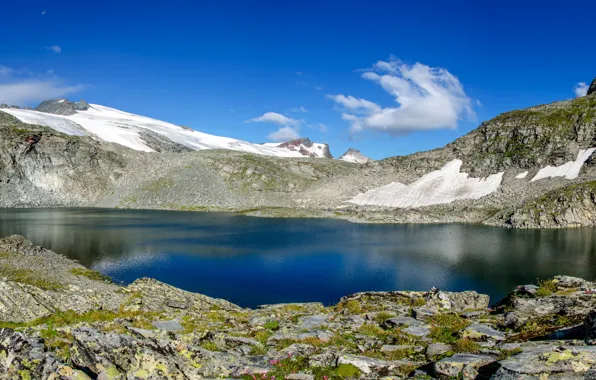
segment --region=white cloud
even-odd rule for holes
[[[44,15],[46,14],[46,11],[42,11],[41,14]]]
[[[5,66],[0,66],[0,103],[5,103],[11,105],[31,105],[36,102],[53,98],[61,97],[72,93],[79,92],[87,87],[84,85],[69,85],[59,78],[53,75],[36,75],[28,73],[24,75],[22,71],[17,71]]]
[[[297,70],[296,75],[303,75],[303,72],[298,71]]]
[[[246,121],[249,122],[266,122],[286,126],[298,125],[301,122],[298,120],[292,119],[285,116],[281,114],[274,112],[267,112],[260,116]]]
[[[333,100],[340,105],[349,110],[356,113],[369,113],[371,112],[376,113],[381,111],[381,107],[374,103],[364,99],[358,98],[351,96],[345,96],[340,94],[338,95],[327,95],[327,97]]]
[[[61,47],[57,45],[54,45],[46,48],[49,50],[51,50],[56,53],[61,53],[62,49]]]
[[[589,87],[587,83],[583,82],[578,82],[574,87],[574,92],[576,96],[577,97],[581,97],[587,95],[587,94]]]
[[[388,61],[379,61],[370,69],[365,71],[362,77],[378,84],[388,93],[394,97],[399,106],[384,108],[377,104],[368,100],[340,94],[328,96],[344,109],[342,119],[349,121],[352,126],[352,133],[367,129],[387,132],[391,134],[405,134],[419,130],[454,129],[462,118],[475,119],[476,115],[471,106],[471,99],[466,95],[462,85],[457,78],[444,68],[433,68],[420,63],[409,65],[393,58]]]
[[[297,112],[305,113],[309,113],[308,109],[302,106],[298,107],[297,107],[289,109],[290,112],[292,112],[299,113]]]
[[[283,142],[299,138],[300,136],[297,130],[291,127],[281,127],[276,131],[272,133],[267,136],[270,140],[278,142]]]
[[[0,77],[6,77],[12,75],[13,71],[11,68],[4,66],[0,65]]]

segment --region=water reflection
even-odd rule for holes
[[[275,302],[308,301],[336,302],[339,297],[356,291],[406,289],[425,290],[433,286],[451,290],[475,289],[488,294],[494,299],[502,297],[515,285],[558,274],[567,274],[592,279],[596,270],[595,229],[515,231],[476,225],[373,225],[353,224],[335,220],[253,218],[230,214],[86,209],[0,209],[0,236],[18,233],[37,243],[127,283],[141,276],[150,276],[186,289],[224,298],[246,306]]]

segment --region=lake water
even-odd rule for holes
[[[338,220],[312,219],[275,219],[248,217],[234,214],[91,209],[0,209],[0,235],[21,234],[38,244],[65,255],[114,278],[118,282],[129,283],[140,277],[152,277],[184,289],[226,299],[243,306],[251,307],[267,303],[319,301],[330,305],[349,293],[372,290],[427,290],[433,286],[446,290],[459,291],[473,289],[490,295],[493,302],[504,296],[515,286],[558,274],[565,274],[594,279],[596,272],[596,229],[546,230],[511,230],[475,225],[382,225],[354,224]]]

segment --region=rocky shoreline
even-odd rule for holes
[[[596,290],[596,283],[563,275],[532,285],[518,286],[508,297],[490,306],[489,297],[472,291],[454,293],[435,289],[424,292],[403,291],[359,293],[343,297],[337,305],[327,306],[317,303],[264,305],[254,309],[246,309],[226,301],[184,291],[152,279],[142,278],[127,286],[114,285],[108,278],[60,255],[32,244],[19,235],[0,239],[0,379],[295,379],[452,379],[590,379],[596,376]]]

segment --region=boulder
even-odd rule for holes
[[[474,379],[478,376],[480,368],[489,364],[495,362],[495,357],[486,355],[480,355],[464,353],[444,358],[434,364],[434,370],[438,377],[443,379],[462,378],[467,380]]]

